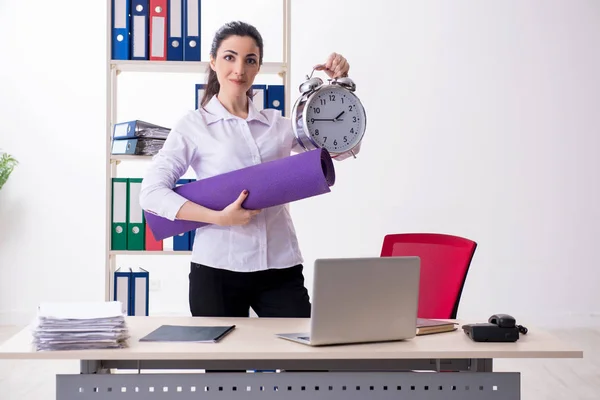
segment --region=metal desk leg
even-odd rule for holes
[[[110,370],[102,365],[102,362],[98,360],[80,360],[80,374],[103,374],[110,373]]]
[[[471,359],[470,361],[469,370],[475,372],[492,372],[493,370],[493,360],[491,359]]]

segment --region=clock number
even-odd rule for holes
[[[354,133],[354,129],[352,127],[350,130],[351,135],[352,134]]]
[[[321,113],[320,112],[320,108],[319,107],[315,107],[317,108],[314,108],[314,112],[317,114]]]
[[[354,115],[353,120],[353,122],[357,122],[357,119]]]
[[[313,123],[315,122],[314,118],[311,118],[310,122]]]
[[[318,136],[319,135],[319,131],[317,128],[315,131],[315,135]]]
[[[324,137],[323,143],[326,143],[327,137],[324,136],[323,139]]]
[[[334,94],[330,94],[329,96],[329,100],[331,101],[335,101],[335,96]]]
[[[344,99],[342,96],[341,101],[343,105],[344,103]]]
[[[334,140],[333,143],[334,146],[337,146],[337,140]]]
[[[348,140],[347,141],[347,136],[344,136],[343,139],[346,144]]]
[[[353,110],[353,106],[351,104],[349,107],[349,111],[352,111]]]
[[[326,105],[326,100],[324,99],[320,99],[320,104],[322,105]]]

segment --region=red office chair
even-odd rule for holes
[[[419,318],[441,319],[456,319],[457,312],[464,284],[471,261],[477,246],[476,242],[460,237],[444,234],[422,233],[407,233],[385,235],[381,253],[381,257],[398,256],[418,256],[421,260],[418,315]]]

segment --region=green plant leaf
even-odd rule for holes
[[[2,188],[8,179],[13,170],[19,162],[15,158],[10,155],[4,152],[0,157],[0,189]]]

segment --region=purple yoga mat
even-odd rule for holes
[[[242,206],[247,209],[262,209],[303,199],[330,192],[330,187],[335,183],[335,173],[333,163],[329,152],[325,149],[316,149],[275,160],[199,180],[176,187],[174,191],[193,202],[214,210],[222,210],[237,199],[243,190],[247,189],[249,193]],[[193,230],[209,224],[206,223],[180,220],[172,221],[144,210],[146,221],[157,241]]]

